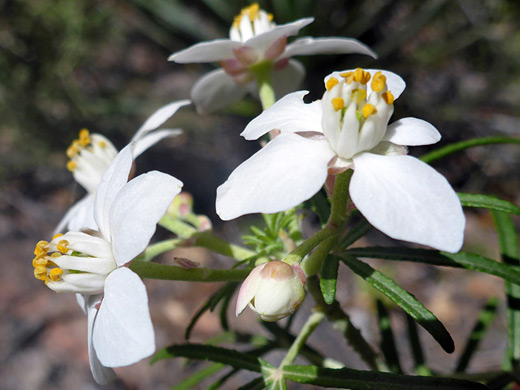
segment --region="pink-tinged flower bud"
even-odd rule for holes
[[[188,192],[182,192],[176,196],[171,203],[168,208],[166,214],[174,218],[183,217],[191,213],[192,213],[193,203],[193,198]]]
[[[303,300],[305,296],[304,286],[305,282],[305,276],[298,264],[292,266],[281,261],[274,261],[256,266],[243,283],[240,289],[237,302],[236,311],[237,316],[244,310],[247,305],[253,310],[258,313],[263,320],[271,322],[277,321],[294,313]]]

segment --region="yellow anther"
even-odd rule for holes
[[[49,242],[41,240],[36,244],[34,252],[34,255],[38,256],[39,254],[44,253],[46,254],[48,250],[49,246]]]
[[[55,234],[52,238],[52,240],[53,240],[59,237],[61,237],[65,234],[59,233]]]
[[[377,111],[374,105],[370,104],[366,104],[362,109],[362,112],[363,116],[365,119],[374,114],[378,112]]]
[[[50,257],[52,258],[56,258],[62,256],[61,253],[57,252],[55,252],[51,254]]]
[[[268,16],[268,21],[271,22],[274,20],[274,15],[272,13],[268,13],[267,18]]]
[[[393,95],[390,91],[387,91],[383,93],[382,96],[384,100],[388,105],[392,105],[393,104],[395,99]]]
[[[34,270],[34,275],[36,279],[43,280],[45,281],[47,278],[47,268],[43,266],[36,266]]]
[[[77,168],[77,164],[73,161],[68,161],[66,165],[67,171],[68,169],[71,173],[72,172]]]
[[[242,9],[239,15],[235,16],[233,23],[233,27],[238,28],[239,28],[241,21],[243,17],[249,17],[250,22],[253,23],[256,18],[257,20],[260,9],[258,3],[254,3],[250,5],[250,6],[242,8]]]
[[[331,102],[333,107],[335,111],[338,111],[344,108],[344,102],[343,98],[337,97],[335,98],[333,98]]]
[[[62,253],[66,253],[70,250],[68,248],[69,242],[66,240],[63,240],[59,241],[57,246],[57,250]]]
[[[68,158],[72,158],[78,154],[79,152],[79,150],[76,144],[73,142],[66,151],[66,154]]]
[[[356,101],[358,104],[366,99],[367,95],[367,94],[366,90],[362,89],[354,89],[352,92],[352,96]]]
[[[339,83],[337,79],[334,77],[332,77],[328,79],[326,83],[326,89],[330,91],[333,87]]]
[[[62,273],[63,275],[63,270],[59,268],[54,268],[50,270],[49,277],[52,281],[59,281],[61,278]]]
[[[369,81],[371,77],[370,73],[366,71],[365,71],[361,68],[357,68],[354,72],[354,81],[361,83],[362,85],[366,85]]]
[[[346,80],[347,84],[351,84],[354,80],[354,72],[344,72],[339,74],[341,75],[340,76],[344,78]]]
[[[35,257],[32,262],[33,267],[35,268],[39,266],[48,267],[50,267],[51,266],[51,262],[46,259],[48,258],[44,257]]]
[[[374,75],[371,85],[372,90],[377,93],[382,92],[386,85],[386,77],[381,73],[383,72],[379,71]]]
[[[108,145],[107,144],[105,141],[99,141],[98,144],[99,147],[104,148]]]
[[[79,143],[84,147],[90,144],[90,134],[88,130],[86,129],[81,129],[79,133]]]

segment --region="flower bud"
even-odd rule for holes
[[[303,300],[305,296],[304,286],[305,282],[305,276],[298,264],[292,266],[281,261],[274,261],[256,266],[243,283],[240,289],[237,302],[236,311],[237,316],[244,310],[247,305],[253,310],[259,314],[263,320],[271,322],[279,320],[294,313]]]
[[[182,192],[176,196],[171,203],[167,209],[166,214],[174,218],[184,217],[193,211],[193,198],[188,192]]]

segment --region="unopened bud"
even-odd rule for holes
[[[193,197],[189,193],[185,192],[181,192],[181,193],[177,195],[169,206],[167,210],[166,214],[174,218],[182,217],[187,215],[192,212],[193,204]]]
[[[305,296],[304,286],[305,282],[305,276],[298,264],[292,266],[281,261],[273,261],[255,267],[243,283],[240,289],[237,302],[236,311],[237,316],[244,310],[247,305],[253,310],[259,314],[263,320],[271,322],[277,321],[294,313],[302,302]]]

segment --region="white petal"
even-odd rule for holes
[[[202,42],[185,49],[172,54],[167,60],[179,63],[194,63],[217,62],[223,60],[234,58],[233,49],[241,47],[243,43],[229,40],[230,39],[219,39],[215,40]]]
[[[298,34],[299,30],[306,26],[314,21],[314,18],[304,18],[293,22],[281,25],[278,25],[272,29],[268,31],[255,36],[244,42],[244,45],[248,46],[263,52],[276,40],[281,37],[285,37],[292,36]]]
[[[234,80],[221,69],[217,69],[205,75],[195,83],[191,91],[191,98],[199,114],[207,114],[219,110],[228,106],[232,103],[244,97],[247,93],[247,89],[245,86],[236,84]]]
[[[459,199],[445,178],[428,165],[411,156],[383,156],[364,153],[354,158],[355,169],[350,186],[350,194],[355,205],[373,226],[393,238],[418,243],[451,252],[457,252],[462,245],[465,220]]]
[[[288,65],[282,69],[278,70],[275,69],[272,73],[271,82],[278,100],[289,93],[296,91],[300,88],[303,80],[305,76],[305,69],[303,65],[299,62],[295,60],[289,60]]]
[[[398,75],[392,72],[384,70],[374,69],[363,69],[370,73],[372,78],[376,72],[381,71],[386,78],[387,89],[391,92],[395,99],[399,97],[406,88],[406,84],[402,78]],[[356,69],[348,69],[350,70],[338,71],[334,72],[325,78],[325,84],[331,76],[341,80],[340,74],[346,72],[354,71]],[[372,92],[371,87],[371,80],[367,85],[367,92],[370,93]]]
[[[182,188],[182,182],[171,176],[157,171],[153,171],[136,177],[122,188],[114,202],[110,211],[110,223],[111,239],[114,256],[118,265],[121,266],[139,255],[147,246],[156,229],[156,224],[165,213],[169,205]]]
[[[181,107],[191,104],[190,100],[183,100],[177,101],[164,106],[159,109],[149,117],[133,136],[131,141],[135,141],[150,131],[155,129],[159,127],[178,111]]]
[[[267,213],[272,213],[286,210],[297,205],[313,196],[323,185],[327,176],[327,164],[334,155],[326,140],[313,140],[304,138],[292,133],[279,135],[262,149],[234,170],[227,181],[217,189],[216,211],[223,220],[229,220],[245,214],[258,212]]]
[[[145,287],[140,278],[128,268],[122,267],[111,273],[106,279],[105,294],[95,321],[93,331],[93,345],[98,358],[102,365],[108,367],[117,367],[130,365],[154,353],[155,349],[154,332],[148,307],[148,299]]]
[[[136,158],[145,151],[149,148],[157,143],[163,139],[167,137],[176,136],[182,134],[182,129],[161,129],[144,135],[137,139],[134,143],[134,147],[133,154],[134,158]]]
[[[377,58],[377,54],[368,47],[355,39],[347,38],[317,38],[306,37],[296,40],[287,46],[281,58],[285,58],[294,56],[305,55],[334,54],[347,54],[356,53],[369,55],[374,58]]]
[[[62,233],[62,232],[71,230],[78,231],[82,229],[97,229],[97,226],[95,222],[93,213],[94,205],[94,194],[88,194],[70,208],[58,224],[55,229],[53,234]]]
[[[110,239],[109,216],[110,209],[115,198],[122,187],[127,183],[133,160],[132,154],[133,145],[131,144],[120,151],[103,176],[98,188],[95,198],[94,205],[94,218],[99,229],[105,238],[108,240]]]
[[[95,296],[90,296],[85,299],[86,312],[88,320],[88,331],[87,336],[89,359],[91,371],[96,382],[101,385],[105,385],[112,381],[117,376],[112,368],[104,367],[100,362],[93,346],[92,335],[94,324],[98,311],[95,306],[100,302],[102,295],[97,295]],[[78,296],[82,296],[79,293]]]
[[[256,139],[274,129],[281,130],[282,133],[290,133],[307,131],[322,132],[321,121],[322,112],[321,101],[318,100],[309,104],[304,103],[303,98],[309,91],[296,91],[285,96],[255,118],[247,125],[241,135],[248,140]]]
[[[244,281],[241,286],[238,294],[235,313],[237,317],[247,306],[254,297],[256,293],[258,285],[260,281],[260,271],[264,268],[267,262],[256,267],[252,270],[248,276]]]
[[[382,141],[388,141],[398,145],[414,146],[421,145],[427,145],[436,143],[441,139],[441,135],[433,125],[423,120],[410,117],[401,119],[389,125]]]

